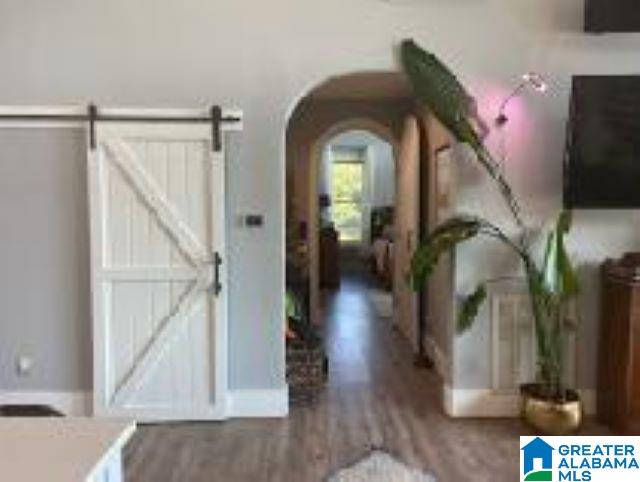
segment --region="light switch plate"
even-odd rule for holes
[[[261,214],[247,214],[244,218],[244,223],[246,227],[253,228],[262,227],[264,224],[264,216]]]
[[[23,355],[17,356],[16,365],[17,372],[19,376],[27,376],[32,373],[33,365],[33,359],[29,356]]]

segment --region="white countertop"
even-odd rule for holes
[[[0,418],[0,479],[9,482],[77,482],[84,481],[93,476],[115,451],[120,451],[135,431],[135,423],[130,421],[120,421],[79,418],[9,418]]]

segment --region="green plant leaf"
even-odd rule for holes
[[[472,294],[463,299],[459,312],[457,322],[457,329],[458,333],[463,333],[469,329],[470,329],[477,316],[480,307],[485,300],[487,296],[486,288],[484,284],[480,284]]]
[[[429,109],[459,142],[466,143],[475,151],[477,160],[494,180],[513,215],[518,226],[523,227],[519,205],[497,162],[493,158],[483,144],[481,137],[475,130],[474,125],[483,123],[476,114],[475,101],[456,77],[435,55],[423,49],[410,39],[405,39],[401,45],[401,56],[402,64],[417,99]]]
[[[433,272],[443,254],[447,253],[457,245],[474,237],[479,233],[482,224],[480,220],[474,217],[458,216],[447,221],[438,226],[427,239],[426,241],[420,244],[413,255],[411,265],[410,279],[412,287],[417,290],[422,289],[426,281]]]
[[[412,287],[416,290],[422,289],[425,283],[436,267],[442,255],[450,251],[459,244],[471,239],[480,234],[496,239],[509,247],[521,258],[526,265],[531,264],[528,253],[510,239],[500,228],[483,218],[472,215],[458,215],[448,220],[436,227],[427,240],[420,244],[413,255],[410,274],[410,280]]]
[[[410,38],[401,43],[401,56],[404,69],[417,97],[431,109],[435,115],[443,124],[459,141],[467,143],[474,149],[482,145],[480,138],[475,131],[470,120],[473,99],[451,71],[434,55],[421,48]]]
[[[557,393],[562,393],[561,382],[563,355],[564,303],[579,292],[579,282],[565,246],[564,240],[571,228],[571,212],[563,212],[549,236],[542,265],[538,266],[533,260],[528,237],[523,237],[515,240],[489,221],[474,216],[457,216],[438,227],[416,251],[412,260],[411,280],[415,289],[421,288],[435,268],[441,256],[457,245],[478,235],[485,235],[500,241],[516,252],[523,264],[527,276],[535,324],[538,358],[541,379]],[[474,128],[475,102],[453,73],[434,55],[424,50],[411,40],[405,40],[401,46],[402,64],[416,97],[449,131],[457,141],[468,144],[474,151],[476,159],[495,183],[511,212],[518,227],[524,229],[519,203],[501,169]],[[482,285],[462,303],[457,325],[461,332],[471,326],[486,295],[486,291]]]
[[[564,241],[571,228],[572,214],[567,211],[563,211],[558,218],[555,229],[548,235],[543,264],[542,272],[544,288],[547,292],[560,302],[564,302],[575,296],[579,293],[580,285],[578,277],[568,255]]]
[[[572,212],[568,210],[563,210],[560,214],[557,221],[557,231],[561,232],[564,235],[568,235],[571,229],[573,220]]]
[[[287,290],[285,294],[285,314],[288,319],[294,319],[298,320],[302,319],[302,312],[300,302],[296,297],[296,296],[291,290]]]

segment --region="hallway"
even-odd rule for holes
[[[330,359],[330,380],[325,392],[316,405],[291,408],[290,418],[283,420],[236,420],[223,423],[191,423],[142,427],[126,452],[127,480],[146,482],[173,481],[216,481],[253,482],[272,481],[313,482],[322,481],[330,472],[362,457],[372,447],[383,448],[410,464],[436,473],[439,481],[510,481],[516,479],[518,463],[518,435],[526,432],[518,420],[453,420],[444,415],[441,408],[440,382],[434,373],[413,368],[408,345],[389,325],[390,319],[375,316],[367,278],[357,274],[349,274],[344,277],[341,289],[327,299],[327,349]]]
[[[326,340],[330,364],[330,378],[326,401],[341,420],[336,426],[343,426],[344,431],[329,447],[336,466],[344,465],[343,460],[357,459],[369,446],[383,448],[411,465],[433,472],[443,481],[485,480],[489,481],[516,480],[518,465],[518,436],[528,432],[517,420],[453,420],[442,412],[441,380],[433,371],[414,368],[410,345],[398,331],[392,328],[391,309],[382,318],[379,313],[380,296],[392,296],[379,288],[361,263],[353,263],[354,257],[350,255],[346,262],[340,290],[328,296]],[[336,434],[328,433],[329,440]]]

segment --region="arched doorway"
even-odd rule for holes
[[[330,139],[348,130],[362,130],[370,132],[388,142],[396,149],[402,132],[404,119],[415,108],[409,89],[402,77],[395,73],[356,73],[330,79],[313,89],[301,99],[291,114],[287,129],[287,177],[286,181],[287,233],[289,252],[292,244],[300,243],[308,259],[309,315],[312,321],[317,322],[320,298],[318,271],[319,242],[318,237],[319,201],[316,178],[323,148]]]
[[[318,184],[318,170],[328,145],[334,139],[354,130],[364,132],[392,146],[396,177],[402,193],[394,199],[394,210],[400,199],[407,203],[414,202],[415,224],[393,224],[395,248],[406,250],[404,262],[409,263],[413,249],[436,222],[436,198],[444,196],[437,188],[436,153],[449,144],[448,134],[430,114],[415,103],[401,75],[386,73],[362,73],[333,78],[313,89],[292,109],[286,133],[287,290],[296,282],[306,301],[306,311],[312,326],[322,326],[331,316],[326,314],[320,282],[320,232],[322,207],[327,201]],[[403,335],[402,356],[410,362],[413,355],[421,366],[431,366],[431,360],[435,358],[437,372],[447,381],[449,366],[446,362],[451,337],[449,331],[451,292],[447,279],[449,266],[443,266],[441,272],[433,277],[427,289],[418,296],[412,291],[406,280],[409,264],[394,270],[393,312],[392,322],[384,325],[386,330],[392,326]],[[398,295],[394,289],[399,286],[404,288],[405,311],[396,310]],[[299,266],[292,270],[290,260],[301,259]],[[416,190],[414,195],[407,195],[407,185]],[[412,163],[411,169],[399,169],[408,162]]]
[[[359,73],[333,78],[315,88],[299,102],[293,111],[287,128],[287,229],[288,259],[297,259],[301,269],[296,277],[301,279],[299,285],[309,287],[305,295],[308,317],[313,323],[318,324],[321,316],[322,285],[320,260],[323,204],[330,201],[327,195],[318,189],[318,173],[328,142],[349,131],[367,132],[391,145],[394,160],[401,153],[399,148],[406,140],[407,119],[418,115],[411,93],[402,76],[395,73]],[[392,266],[390,278],[400,280],[393,288],[395,304],[409,307],[394,316],[394,325],[403,328],[403,333],[411,342],[416,352],[421,352],[422,346],[418,325],[424,317],[420,317],[417,297],[407,286],[405,280],[409,267],[410,253],[420,239],[419,227],[420,219],[416,218],[411,225],[403,224],[405,231],[397,234],[399,243],[390,245],[405,249],[404,256],[398,256],[405,264],[399,268]],[[407,156],[417,167],[420,162],[420,140],[416,127],[411,141],[414,154]],[[367,210],[361,219],[365,226],[371,225],[371,210]],[[421,201],[416,194],[411,201],[417,204],[413,213],[418,217]],[[396,199],[387,206],[393,213]],[[410,182],[420,182],[417,173]],[[371,249],[371,239],[367,239],[367,248]],[[421,188],[416,183],[415,192]]]

